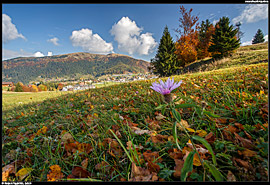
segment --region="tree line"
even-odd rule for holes
[[[179,28],[175,29],[174,31],[179,34],[176,42],[174,42],[168,30],[168,26],[165,26],[155,57],[151,60],[149,70],[155,74],[162,76],[170,76],[176,74],[187,65],[195,61],[209,57],[215,60],[230,56],[240,45],[240,40],[243,34],[240,29],[241,23],[236,23],[236,26],[231,25],[228,17],[223,17],[214,25],[207,19],[199,24],[197,16],[192,15],[192,9],[188,10],[183,7],[185,6],[180,6]],[[252,44],[264,42],[264,36],[260,28],[252,40]]]

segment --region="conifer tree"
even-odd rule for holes
[[[215,32],[211,40],[213,44],[209,47],[208,51],[213,53],[213,58],[220,58],[229,56],[232,52],[240,46],[240,39],[237,39],[236,33],[237,35],[238,30],[233,28],[233,25],[230,25],[230,22],[228,17],[221,17],[219,21],[215,26]]]
[[[264,35],[261,29],[258,29],[252,41],[252,44],[263,43],[265,41],[264,36]]]
[[[18,92],[23,92],[23,86],[22,88],[23,84],[20,82],[18,82],[15,87],[15,90],[13,91]]]
[[[211,43],[211,39],[215,29],[212,23],[207,19],[204,23],[204,20],[199,27],[198,36],[199,43],[198,44],[197,51],[198,59],[202,59],[206,57],[211,56],[208,50],[209,46],[213,43]]]
[[[166,26],[163,32],[163,35],[161,39],[160,38],[160,42],[157,53],[153,59],[151,59],[151,63],[149,68],[154,74],[158,74],[160,76],[170,76],[174,74],[176,74],[176,72],[179,68],[179,66],[176,54],[175,53],[175,44],[168,30],[168,27]]]

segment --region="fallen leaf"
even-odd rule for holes
[[[166,118],[166,117],[159,113],[156,117],[157,120],[161,120],[165,118]]]
[[[63,179],[64,176],[62,172],[61,171],[61,167],[58,165],[54,165],[50,167],[50,171],[47,175],[47,180],[50,181],[58,181],[62,179]]]
[[[173,149],[169,149],[168,152],[169,156],[173,159],[182,159],[183,158],[183,154],[181,150],[174,148]]]
[[[151,173],[154,172],[158,173],[160,171],[160,167],[157,163],[156,165],[156,161],[154,164],[153,162],[148,160],[146,164],[147,168]]]
[[[76,166],[74,167],[73,167],[72,171],[72,175],[76,178],[84,178],[91,177],[92,175],[91,173],[81,167],[77,166]]]
[[[169,136],[165,135],[162,135],[158,134],[156,135],[152,135],[150,138],[153,143],[163,143],[167,142]]]
[[[36,134],[39,135],[42,133],[43,134],[45,134],[48,130],[49,129],[45,126],[42,127],[42,128],[38,130]]]
[[[207,133],[205,130],[196,130],[196,132],[195,132],[198,136],[203,137],[208,134]]]
[[[190,132],[195,132],[195,130],[191,128],[186,128],[186,130],[188,130]]]
[[[211,132],[205,136],[205,140],[210,144],[214,143],[216,139],[214,134]]]
[[[9,164],[3,167],[2,170],[2,181],[7,181],[10,174],[14,174],[15,172],[15,168],[14,163],[10,163],[12,164]]]
[[[146,161],[157,162],[162,162],[162,158],[160,156],[159,158],[159,153],[155,151],[156,152],[153,152],[149,150],[145,151],[143,154],[144,158]]]
[[[234,133],[235,137],[235,139],[239,141],[242,145],[244,147],[250,149],[254,148],[255,146],[251,141],[240,136],[236,133]]]
[[[110,164],[105,161],[101,161],[103,162],[97,164],[96,166],[95,164],[95,169],[99,171],[109,171],[111,168]]]
[[[21,181],[27,176],[31,173],[32,169],[33,168],[23,168],[19,170],[16,174],[16,176],[17,176],[19,181]]]
[[[234,123],[235,126],[242,130],[244,130],[244,128],[242,124],[238,123]]]
[[[241,155],[248,157],[252,157],[258,154],[254,151],[248,149],[244,149],[243,151],[238,150],[238,154]]]
[[[233,173],[229,170],[227,176],[227,181],[236,181],[236,178]]]
[[[235,161],[241,166],[247,169],[251,168],[250,167],[250,164],[248,162],[238,158],[235,158]]]
[[[74,142],[74,138],[73,137],[70,133],[66,132],[65,132],[62,137],[61,139],[63,143],[70,143]]]
[[[180,178],[181,176],[181,171],[184,165],[184,160],[178,159],[174,159],[175,163],[176,166],[174,167],[175,173],[174,171],[173,175],[175,178]]]
[[[89,158],[85,158],[81,163],[82,166],[85,170],[87,168],[88,164]]]
[[[181,119],[181,122],[179,123],[177,122],[177,125],[179,130],[184,131],[183,127],[186,128],[188,130],[190,126],[186,120]],[[194,132],[195,132],[195,129]],[[181,126],[181,125],[183,125]],[[182,127],[182,126],[184,126]],[[181,124],[180,124],[181,123]],[[192,129],[193,130],[193,129]]]
[[[147,169],[141,167],[137,167],[135,163],[133,162],[132,161],[131,177],[129,180],[130,181],[157,181],[158,179],[157,173],[153,172],[154,173],[149,173],[151,172]]]

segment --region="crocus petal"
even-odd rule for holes
[[[160,79],[159,80],[161,86],[162,84],[162,88],[164,86],[164,82]]]

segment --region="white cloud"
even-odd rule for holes
[[[252,41],[245,41],[247,42],[243,42],[241,45],[241,46],[252,45]]]
[[[264,37],[266,43],[268,40],[268,35],[266,35]]]
[[[19,34],[17,29],[15,25],[11,22],[11,18],[7,15],[6,14],[2,14],[2,38],[4,43],[6,43],[17,38],[21,38],[25,40],[27,39],[21,34]]]
[[[58,41],[60,40],[56,37],[52,38],[47,40],[47,41],[52,43],[57,46],[59,45]]]
[[[38,51],[39,52],[34,53],[34,57],[44,57],[44,54]]]
[[[4,60],[20,57],[43,57],[45,56],[42,52],[38,51],[34,53],[24,51],[23,49],[20,49],[20,51],[16,51],[5,49],[3,47],[2,52],[2,60]],[[47,56],[51,56],[53,55],[52,52],[49,51],[47,55]]]
[[[140,55],[147,55],[152,52],[153,52],[153,50],[157,44],[152,36],[152,34],[150,33],[141,34],[142,29],[144,28],[140,28],[136,25],[135,21],[130,20],[128,17],[122,17],[117,23],[113,25],[111,30],[110,31],[113,36],[114,36],[114,40],[118,43],[118,49],[132,55],[133,54],[137,53]]]
[[[47,56],[52,56],[53,55],[52,52],[48,52]]]
[[[72,36],[71,34],[70,39],[71,41],[73,46],[77,46],[81,47],[84,51],[92,53],[107,54],[113,52],[113,48],[112,43],[108,43],[101,38],[98,34],[93,34],[92,30],[85,28],[87,29],[83,29],[76,31],[76,30],[72,32]]]
[[[247,5],[243,11],[240,16],[236,17],[232,20],[233,24],[236,24],[237,22],[246,23],[250,23],[257,22],[261,20],[268,19],[268,4],[249,4],[251,5]]]
[[[18,57],[26,57],[33,56],[33,53],[27,52],[22,49],[20,51],[16,51],[5,49],[3,47],[2,52],[2,60],[5,60]]]

